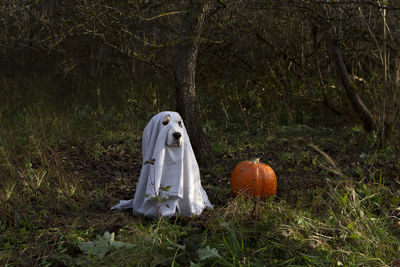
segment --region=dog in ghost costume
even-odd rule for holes
[[[155,217],[161,216],[168,217],[175,215],[182,215],[187,216],[198,215],[207,207],[212,208],[207,195],[201,185],[199,169],[191,144],[184,125],[180,115],[175,112],[165,111],[154,116],[149,122],[144,130],[142,140],[142,153],[143,163],[142,168],[134,198],[131,200],[121,200],[119,204],[115,205],[112,209],[123,209],[132,208],[135,215],[141,215]]]

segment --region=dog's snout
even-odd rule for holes
[[[174,132],[176,133],[173,133],[173,137],[176,139],[179,139],[182,135],[182,134],[178,132]]]

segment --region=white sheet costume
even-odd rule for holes
[[[167,217],[178,214],[186,216],[197,215],[201,214],[204,208],[212,206],[209,201],[206,193],[201,186],[199,168],[188,136],[182,120],[179,114],[175,112],[165,111],[154,116],[149,122],[144,130],[142,140],[142,154],[143,164],[135,195],[133,200],[124,200],[110,209],[123,209],[132,208],[135,215],[142,215],[154,217],[162,216]]]

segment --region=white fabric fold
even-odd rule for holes
[[[191,216],[201,214],[206,207],[212,208],[207,195],[201,185],[199,168],[186,130],[181,117],[178,113],[170,111],[164,111],[154,116],[149,122],[144,130],[142,140],[142,155],[143,163],[134,198],[133,200],[121,200],[119,204],[115,205],[110,209],[125,209],[132,208],[135,215],[141,215],[155,217],[161,216],[166,217],[177,215]],[[179,139],[174,134],[180,136]]]

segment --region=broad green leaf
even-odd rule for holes
[[[206,263],[198,262],[200,263],[195,263],[191,261],[190,262],[190,267],[201,267]]]
[[[202,249],[198,249],[198,254],[201,261],[205,260],[209,258],[218,258],[222,259],[222,258],[219,253],[217,249],[213,248],[210,248],[208,245],[206,248]]]
[[[113,248],[108,245],[108,244],[102,237],[98,236],[96,237],[99,238],[94,241],[82,242],[78,245],[78,246],[84,253],[90,255],[94,255],[98,258],[100,259],[104,258],[105,254],[111,250]]]
[[[150,159],[152,160],[145,161],[144,165],[149,164],[154,165],[155,161],[155,159]]]
[[[160,186],[159,189],[163,191],[169,191],[171,187],[172,186]]]
[[[114,233],[111,234],[107,231],[106,231],[103,236],[103,238],[106,242],[110,242],[109,241],[114,239]]]
[[[120,250],[119,249],[124,247],[127,248],[131,248],[136,246],[135,244],[131,244],[117,241],[112,240],[111,242],[110,240],[110,245],[114,247],[115,247],[116,250]]]
[[[89,255],[93,255],[100,259],[104,258],[105,255],[112,250],[115,249],[117,250],[124,247],[126,248],[130,248],[135,246],[134,244],[130,244],[122,242],[114,241],[115,236],[114,232],[110,234],[107,230],[107,232],[105,232],[103,236],[97,235],[95,240],[93,241],[83,242],[79,243],[78,247],[80,248],[82,252]]]
[[[360,236],[357,235],[357,234],[353,234],[348,237],[351,239],[361,239]]]
[[[360,210],[360,217],[363,218],[364,218],[365,215],[363,210]]]
[[[347,226],[348,229],[352,228],[355,224],[355,222],[350,222]]]
[[[341,200],[343,205],[345,205],[347,201],[347,197],[348,199],[347,194],[345,194],[342,198]]]

